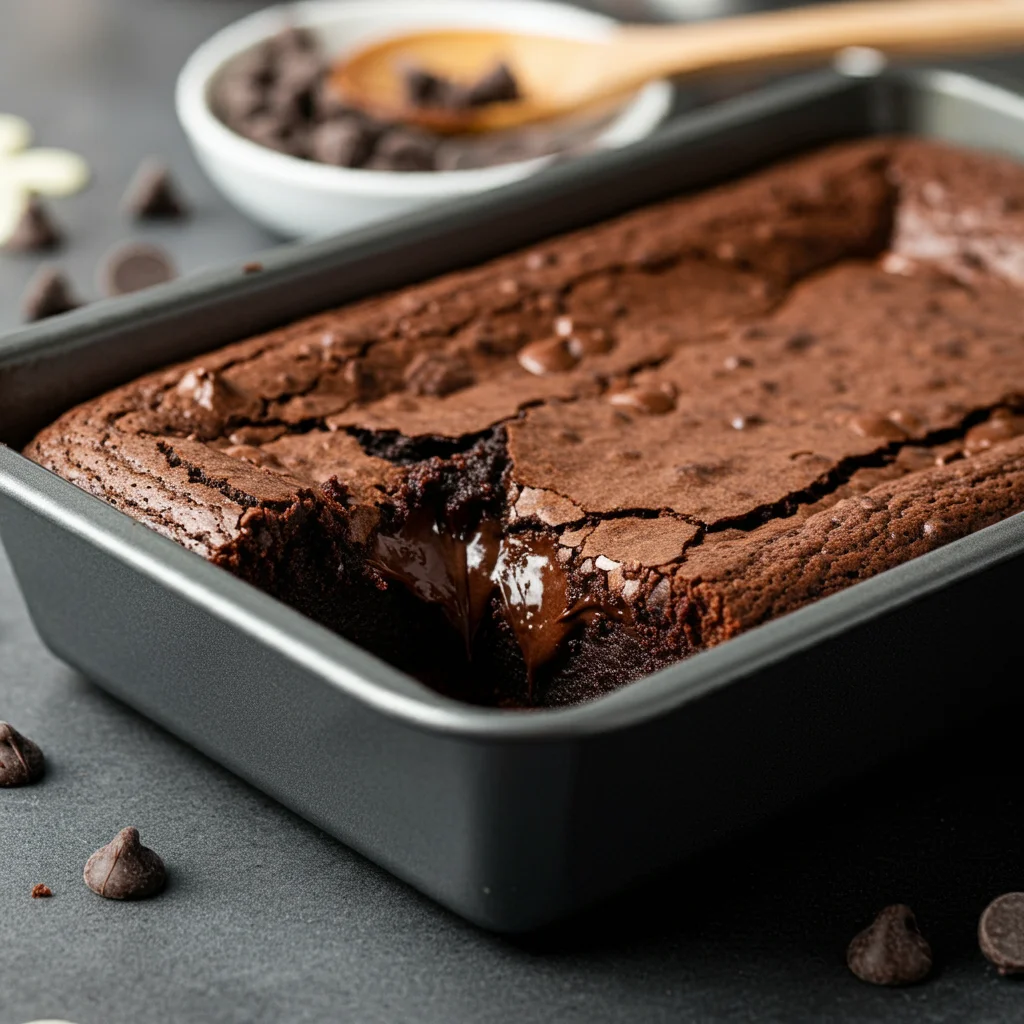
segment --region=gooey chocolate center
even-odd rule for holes
[[[577,612],[595,613],[600,609],[591,604],[584,609],[571,608],[567,578],[558,560],[555,540],[529,531],[503,535],[499,523],[485,515],[473,528],[459,530],[427,508],[415,510],[396,532],[376,536],[373,566],[384,576],[403,585],[421,601],[438,605],[463,639],[468,659],[472,656],[473,641],[490,608],[494,594],[498,595],[497,612],[509,625],[522,654],[530,687],[538,669],[553,658],[574,628],[587,617]]]

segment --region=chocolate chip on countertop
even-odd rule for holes
[[[37,782],[44,774],[44,760],[42,752],[38,746],[7,723],[0,720],[0,787],[15,787]]]
[[[143,161],[129,185],[122,202],[123,210],[135,219],[178,219],[187,215],[187,207],[182,200],[166,166],[157,160],[150,158]]]
[[[102,291],[111,296],[124,295],[172,280],[177,276],[172,260],[164,250],[152,244],[132,242],[118,247],[108,254],[103,263],[101,271]]]
[[[24,319],[28,322],[34,322],[78,308],[82,303],[74,294],[66,277],[59,271],[52,267],[43,266],[31,279],[24,294],[22,308]]]
[[[31,890],[31,898],[35,899],[44,898],[49,898],[53,896],[52,890],[46,885],[41,883],[33,886]]]
[[[101,896],[112,899],[138,899],[154,896],[162,890],[166,881],[166,870],[162,859],[152,850],[141,844],[138,830],[132,826],[122,830],[110,843],[96,851],[87,861],[83,874],[84,881],[91,890]]]
[[[437,142],[434,137],[416,129],[403,127],[396,127],[386,130],[378,140],[374,154],[367,166],[373,169],[410,172],[433,170],[435,166]]]
[[[979,943],[982,953],[1003,975],[1024,973],[1024,893],[1013,892],[999,896],[991,902],[981,915],[978,930]]]
[[[17,224],[4,245],[5,249],[16,252],[39,252],[56,248],[62,240],[62,234],[56,226],[47,208],[38,197],[33,195],[27,201]]]
[[[893,986],[913,984],[922,980],[928,975],[932,965],[932,952],[929,944],[919,931],[914,914],[907,905],[897,904],[883,908],[871,925],[855,936],[848,947],[847,962],[849,969],[861,980],[871,984]]]

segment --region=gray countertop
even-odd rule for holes
[[[1011,714],[909,755],[905,760],[557,930],[517,941],[494,938],[464,924],[104,694],[48,654],[36,637],[0,551],[0,714],[39,742],[48,756],[49,772],[40,786],[0,792],[0,1024],[55,1016],[84,1024],[191,1022],[522,1022],[895,1020],[976,1022],[1019,1019],[1024,991],[994,974],[977,952],[973,928],[986,900],[1007,889],[1024,889],[1022,776]],[[191,48],[219,26],[260,5],[246,0],[5,0],[0,38],[0,109],[28,116],[43,144],[67,146],[86,155],[96,175],[88,192],[53,204],[70,242],[58,258],[82,293],[95,296],[95,262],[109,246],[130,236],[156,239],[189,271],[266,247],[272,240],[223,204],[195,166],[174,120],[170,101],[175,73]],[[937,951],[937,976],[928,984],[904,991],[879,991],[856,982],[844,969],[844,945],[881,905],[900,899],[912,904]],[[80,872],[89,853],[130,823],[165,857],[172,875],[163,896],[137,905],[103,901],[84,888]],[[118,197],[139,159],[153,152],[166,156],[197,212],[187,225],[137,231],[115,214]],[[20,293],[38,260],[0,255],[0,328],[15,324]],[[54,889],[50,901],[28,898],[37,881]]]

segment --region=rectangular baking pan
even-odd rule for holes
[[[347,300],[470,264],[648,202],[723,180],[782,156],[842,139],[899,131],[1024,155],[1024,100],[985,81],[948,72],[915,72],[852,80],[831,73],[793,80],[689,118],[643,144],[551,170],[529,182],[348,238],[274,251],[259,275],[228,268],[44,323],[0,340],[0,441],[0,524],[0,532],[40,634],[53,651],[120,698],[446,906],[487,928],[518,932],[547,924],[691,854],[1008,694],[1018,613],[1010,591],[1024,560],[1024,515],[1012,518],[583,706],[530,713],[473,708],[441,697],[304,617],[21,457],[15,449],[64,408],[147,370]]]

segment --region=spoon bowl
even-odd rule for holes
[[[563,116],[568,112],[613,102],[613,96],[589,96],[600,76],[607,42],[499,31],[495,29],[428,30],[377,41],[342,61],[332,73],[332,88],[347,101],[382,118],[400,120],[440,134],[456,134],[492,131]],[[518,100],[457,109],[429,106],[409,106],[402,73],[408,68],[442,69],[443,77],[458,82],[474,81],[501,61],[513,69],[521,96]]]

